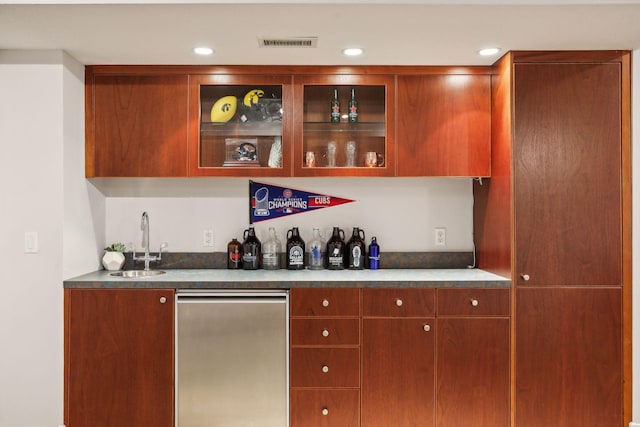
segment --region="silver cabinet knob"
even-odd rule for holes
[[[521,277],[524,281],[528,281],[530,280],[530,276],[527,274],[522,274]]]
[[[326,329],[325,328],[322,332],[322,336],[324,337],[328,337],[329,335],[329,331]]]
[[[329,301],[326,299],[325,298],[322,302],[322,306],[324,307],[328,307],[329,305]]]
[[[327,365],[323,365],[325,366],[322,366],[322,372],[324,373],[328,373],[329,371],[329,367]]]
[[[328,408],[323,408],[322,411],[322,415],[324,416],[326,416],[330,413],[329,412]]]
[[[476,299],[471,299],[471,304],[473,307],[477,307],[479,305],[479,301]]]
[[[159,300],[161,304],[165,304],[167,300],[166,297],[163,296],[159,298]]]
[[[402,299],[396,299],[396,305],[399,307],[403,305],[403,303]]]
[[[429,332],[431,328],[430,329],[430,325],[427,324],[423,326],[423,329],[425,332]]]

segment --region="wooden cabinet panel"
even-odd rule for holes
[[[362,409],[361,422],[363,427],[416,426],[432,426],[434,422],[434,346],[433,318],[412,319],[386,318],[384,319],[363,319],[362,344]]]
[[[510,312],[510,289],[472,289],[437,289],[437,310],[438,316],[445,316],[449,315],[460,316],[508,316]]]
[[[86,177],[187,177],[188,92],[188,79],[186,75],[94,75],[87,73],[86,165]]]
[[[518,288],[516,292],[516,329],[515,426],[520,427],[532,427],[547,426],[567,427],[579,425],[585,427],[620,426],[624,425],[622,399],[623,392],[622,367],[622,326],[621,322],[622,290],[618,288]]]
[[[359,400],[359,390],[342,389],[320,390],[308,390],[292,390],[291,395],[291,408],[290,421],[291,427],[359,427],[359,422],[360,409]]]
[[[291,319],[290,324],[291,345],[309,345],[322,346],[345,345],[352,345],[358,346],[360,338],[359,319],[346,319],[323,318],[319,319]]]
[[[491,153],[491,84],[489,75],[452,75],[398,76],[397,111],[397,141],[398,153],[397,176],[460,176],[485,177],[491,175],[490,157]]]
[[[520,285],[539,286],[587,285],[622,285],[621,187],[621,69],[619,64],[569,63],[517,63],[515,67],[514,139],[516,283]]]
[[[397,288],[393,289],[364,289],[362,302],[363,306],[363,317],[397,317],[420,316],[429,316],[435,314],[435,289],[406,289]]]
[[[110,427],[115,425],[147,427],[173,427],[173,290],[66,290],[65,319],[65,425],[69,427]]]
[[[466,426],[473,427],[509,427],[510,420],[510,318],[476,318],[437,318],[437,343],[436,394],[437,398],[436,419],[436,427]]]
[[[290,373],[291,387],[350,387],[357,388],[360,384],[360,360],[358,348],[291,348]]]
[[[292,289],[290,295],[290,310],[291,316],[345,316],[358,317],[360,313],[359,306],[359,289],[353,288],[344,289],[334,288],[305,288],[303,289]]]

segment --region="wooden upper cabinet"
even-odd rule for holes
[[[292,88],[290,75],[248,75],[210,74],[189,76],[190,96],[189,158],[189,176],[291,176],[291,142]]]
[[[597,285],[622,285],[622,217],[621,68],[619,63],[515,63],[514,68],[514,170],[516,277],[516,284],[534,286]]]
[[[419,176],[486,177],[491,176],[491,87],[490,74],[436,74],[434,75],[399,75],[397,83],[397,145],[398,149],[397,176]]]
[[[187,175],[188,79],[186,75],[123,75],[93,74],[88,68],[86,79],[86,177],[183,177]]]
[[[293,172],[295,176],[395,176],[395,111],[393,107],[395,98],[394,75],[344,75],[326,74],[314,76],[294,76],[294,141]],[[340,122],[331,123],[331,101],[336,90],[340,106]],[[357,102],[357,122],[350,122],[348,118],[349,106],[352,90]]]

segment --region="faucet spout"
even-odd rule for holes
[[[150,253],[150,236],[149,217],[147,212],[143,212],[141,220],[142,242],[141,246],[144,248],[144,256],[136,256],[134,248],[133,261],[140,261],[144,262],[144,270],[150,270],[149,265],[151,261],[157,262],[161,261],[162,252],[168,246],[166,242],[161,245],[160,250],[156,256],[152,256]]]

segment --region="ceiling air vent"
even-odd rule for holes
[[[259,47],[264,48],[288,48],[292,47],[297,48],[317,48],[317,37],[300,37],[278,38],[264,38],[259,38]]]

